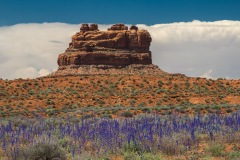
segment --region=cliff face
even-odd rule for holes
[[[144,30],[139,30],[137,26],[131,26],[129,30],[128,27],[123,24],[117,24],[112,26],[106,31],[99,31],[97,24],[82,24],[79,32],[72,36],[72,41],[69,46],[65,52],[59,55],[58,59],[58,63],[59,67],[57,72],[56,72],[51,75],[57,75],[78,74],[112,74],[111,72],[124,74],[135,73],[136,70],[150,68],[148,69],[153,70],[158,67],[152,64],[151,51],[149,50],[150,44],[152,40],[150,35],[148,31]],[[125,72],[119,72],[118,68],[124,68],[128,70]],[[107,71],[106,69],[111,69]],[[110,70],[114,68],[114,70]]]
[[[132,64],[152,64],[151,56],[151,52],[149,50],[151,39],[149,32],[145,30],[138,30],[137,26],[132,26],[128,31],[128,27],[122,24],[118,24],[114,25],[106,31],[99,31],[97,24],[91,24],[90,26],[87,24],[82,24],[79,32],[72,36],[72,41],[69,46],[65,53],[59,55],[58,62],[58,66],[73,65],[111,65],[124,66]]]

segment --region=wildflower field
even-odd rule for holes
[[[148,115],[144,114],[137,117],[112,119],[106,118],[98,118],[94,117],[59,119],[61,118],[35,118],[31,119],[19,118],[0,119],[0,144],[1,145],[0,154],[1,160],[10,159],[16,160],[20,159],[29,160],[52,159],[56,160],[67,159],[81,160],[88,159],[133,159],[210,159],[214,157],[218,159],[240,159],[240,112],[234,112],[234,113],[222,115],[221,114],[189,115]]]

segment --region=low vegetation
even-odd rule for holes
[[[221,157],[227,159],[240,159],[240,147],[239,143],[240,137],[240,113],[236,112],[228,115],[212,114],[190,116],[188,115],[144,115],[132,118],[115,119],[87,117],[83,118],[70,117],[67,119],[51,118],[45,119],[39,118],[29,119],[19,118],[1,119],[0,124],[1,128],[0,133],[0,156],[3,157],[16,160],[21,159],[76,159],[113,159],[117,157],[124,159],[170,159],[168,158],[184,159],[188,158],[195,159],[199,158],[202,159],[209,157]]]
[[[134,116],[143,113],[151,113],[168,114],[176,111],[183,114],[195,112],[210,113],[218,112],[229,113],[237,109],[235,104],[240,104],[240,81],[236,80],[226,80],[222,79],[216,80],[209,80],[202,78],[191,78],[181,75],[161,74],[163,75],[98,75],[58,77],[44,77],[36,79],[29,79],[25,80],[21,79],[13,80],[0,80],[0,117],[10,117],[19,115],[23,115],[29,117],[33,117],[37,114],[42,116],[49,117],[54,116],[59,117],[63,116],[70,111],[77,112],[81,116],[82,109],[91,112],[96,112],[97,116],[103,114],[105,108],[115,107],[114,112],[111,108],[109,114],[113,117],[125,115],[121,113],[127,109]],[[161,106],[176,106],[175,110],[169,108],[164,110]],[[150,109],[145,111],[141,107],[146,107]],[[192,107],[190,106],[203,105],[199,107]]]
[[[216,80],[209,80],[202,78],[190,78],[180,74],[164,74],[160,75],[88,75],[61,77],[45,77],[34,79],[0,80],[0,160],[10,159],[17,160],[44,160],[71,160],[87,159],[114,160],[134,159],[138,160],[183,159],[209,159],[213,157],[217,159],[240,159],[240,112],[240,81],[220,79]]]

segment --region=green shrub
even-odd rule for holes
[[[147,112],[150,111],[150,108],[146,107],[141,109],[143,112]]]
[[[225,153],[224,152],[225,146],[221,144],[216,144],[209,146],[207,149],[207,151],[211,153],[211,155],[215,157],[219,157],[224,156]]]
[[[178,135],[174,135],[177,137],[166,137],[162,139],[162,143],[161,148],[163,154],[171,156],[175,155],[180,153],[183,154],[187,151],[187,146],[183,145],[180,143],[176,143],[176,139],[181,139],[182,143],[185,142],[187,142],[188,136],[184,136],[180,134]]]
[[[227,108],[226,111],[227,113],[231,113],[232,111],[232,109],[231,108]]]
[[[149,104],[152,104],[153,102],[150,98],[148,101]]]
[[[235,160],[234,159],[236,160],[240,158],[240,152],[238,151],[234,151],[230,152],[229,156],[231,160]]]
[[[171,108],[167,106],[161,106],[160,109],[163,110],[169,110]]]
[[[175,110],[177,112],[182,112],[182,109],[180,107],[176,107]]]
[[[156,90],[157,95],[158,94],[162,93],[161,92],[160,88],[159,90]]]
[[[107,118],[112,119],[112,115],[110,114],[103,114],[102,116],[103,118]]]
[[[164,102],[168,102],[168,98],[164,98],[162,99]]]
[[[127,117],[133,117],[133,114],[131,112],[127,111],[125,111],[122,115],[122,116]]]
[[[199,113],[200,112],[202,108],[200,107],[196,107],[195,109],[194,107],[194,112]]]
[[[30,146],[26,148],[21,148],[19,152],[19,160],[33,160],[38,159],[53,160],[51,159],[65,160],[67,159],[66,155],[64,151],[59,145],[51,143],[44,142],[40,142],[32,146]]]
[[[214,108],[212,109],[219,110],[220,110],[220,106],[216,105],[212,107]]]
[[[130,100],[130,102],[129,102],[131,107],[134,107],[136,102],[135,100]]]
[[[142,107],[146,106],[146,103],[145,102],[141,102],[138,106],[138,107]]]
[[[1,91],[0,94],[0,96],[6,96],[8,94],[4,91]]]

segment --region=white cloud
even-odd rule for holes
[[[152,26],[148,26],[139,24],[139,28],[147,29],[150,33],[153,40],[151,45],[151,49],[153,58],[153,63],[158,65],[162,69],[168,72],[175,73],[183,73],[189,76],[203,76],[203,73],[208,73],[207,75],[216,78],[221,77],[240,78],[240,63],[238,62],[240,58],[240,21],[229,21],[203,22],[196,20],[189,22],[185,22],[165,24],[157,24]],[[57,58],[58,54],[63,53],[71,40],[71,36],[75,33],[79,31],[80,24],[49,23],[35,24],[28,23],[30,24],[19,24],[11,26],[6,26],[0,27],[0,78],[8,79],[21,78],[32,78],[45,75],[57,69]],[[100,30],[105,30],[112,25],[99,25]]]
[[[16,78],[27,78],[25,77],[33,78],[39,76],[45,75],[46,70],[52,71],[57,69],[57,58],[58,54],[64,52],[68,45],[71,39],[71,36],[79,30],[79,25],[72,25],[60,23],[45,23],[41,24],[20,24],[12,26],[0,27],[0,77],[3,78],[13,79]],[[37,74],[29,74],[25,72],[31,67],[33,71]],[[19,74],[18,71],[22,73],[23,74]]]
[[[22,68],[16,69],[13,74],[16,78],[33,78],[43,76],[45,76],[51,73],[52,72],[44,68],[39,70],[39,71],[33,67],[24,67]]]
[[[42,76],[46,76],[50,74],[52,72],[44,68],[40,70],[39,69],[38,73],[40,77]]]
[[[204,73],[202,73],[204,74],[199,77],[201,77],[209,79],[217,79],[212,76],[212,71],[213,73],[212,69],[210,69]]]
[[[25,67],[23,68],[17,69],[14,71],[14,75],[17,77],[22,78],[33,78],[38,76],[37,71],[35,68],[31,67]]]
[[[193,22],[183,22],[179,23],[163,24],[159,24],[151,26],[139,25],[139,28],[143,28],[147,29],[151,33],[153,40],[152,44],[151,49],[153,53],[153,62],[159,66],[164,70],[168,72],[176,72],[183,73],[189,76],[201,76],[205,72],[211,69],[212,71],[211,75],[212,75],[216,78],[221,77],[240,78],[240,70],[238,69],[240,65],[239,61],[240,57],[240,21],[229,21],[203,22],[194,20]]]

